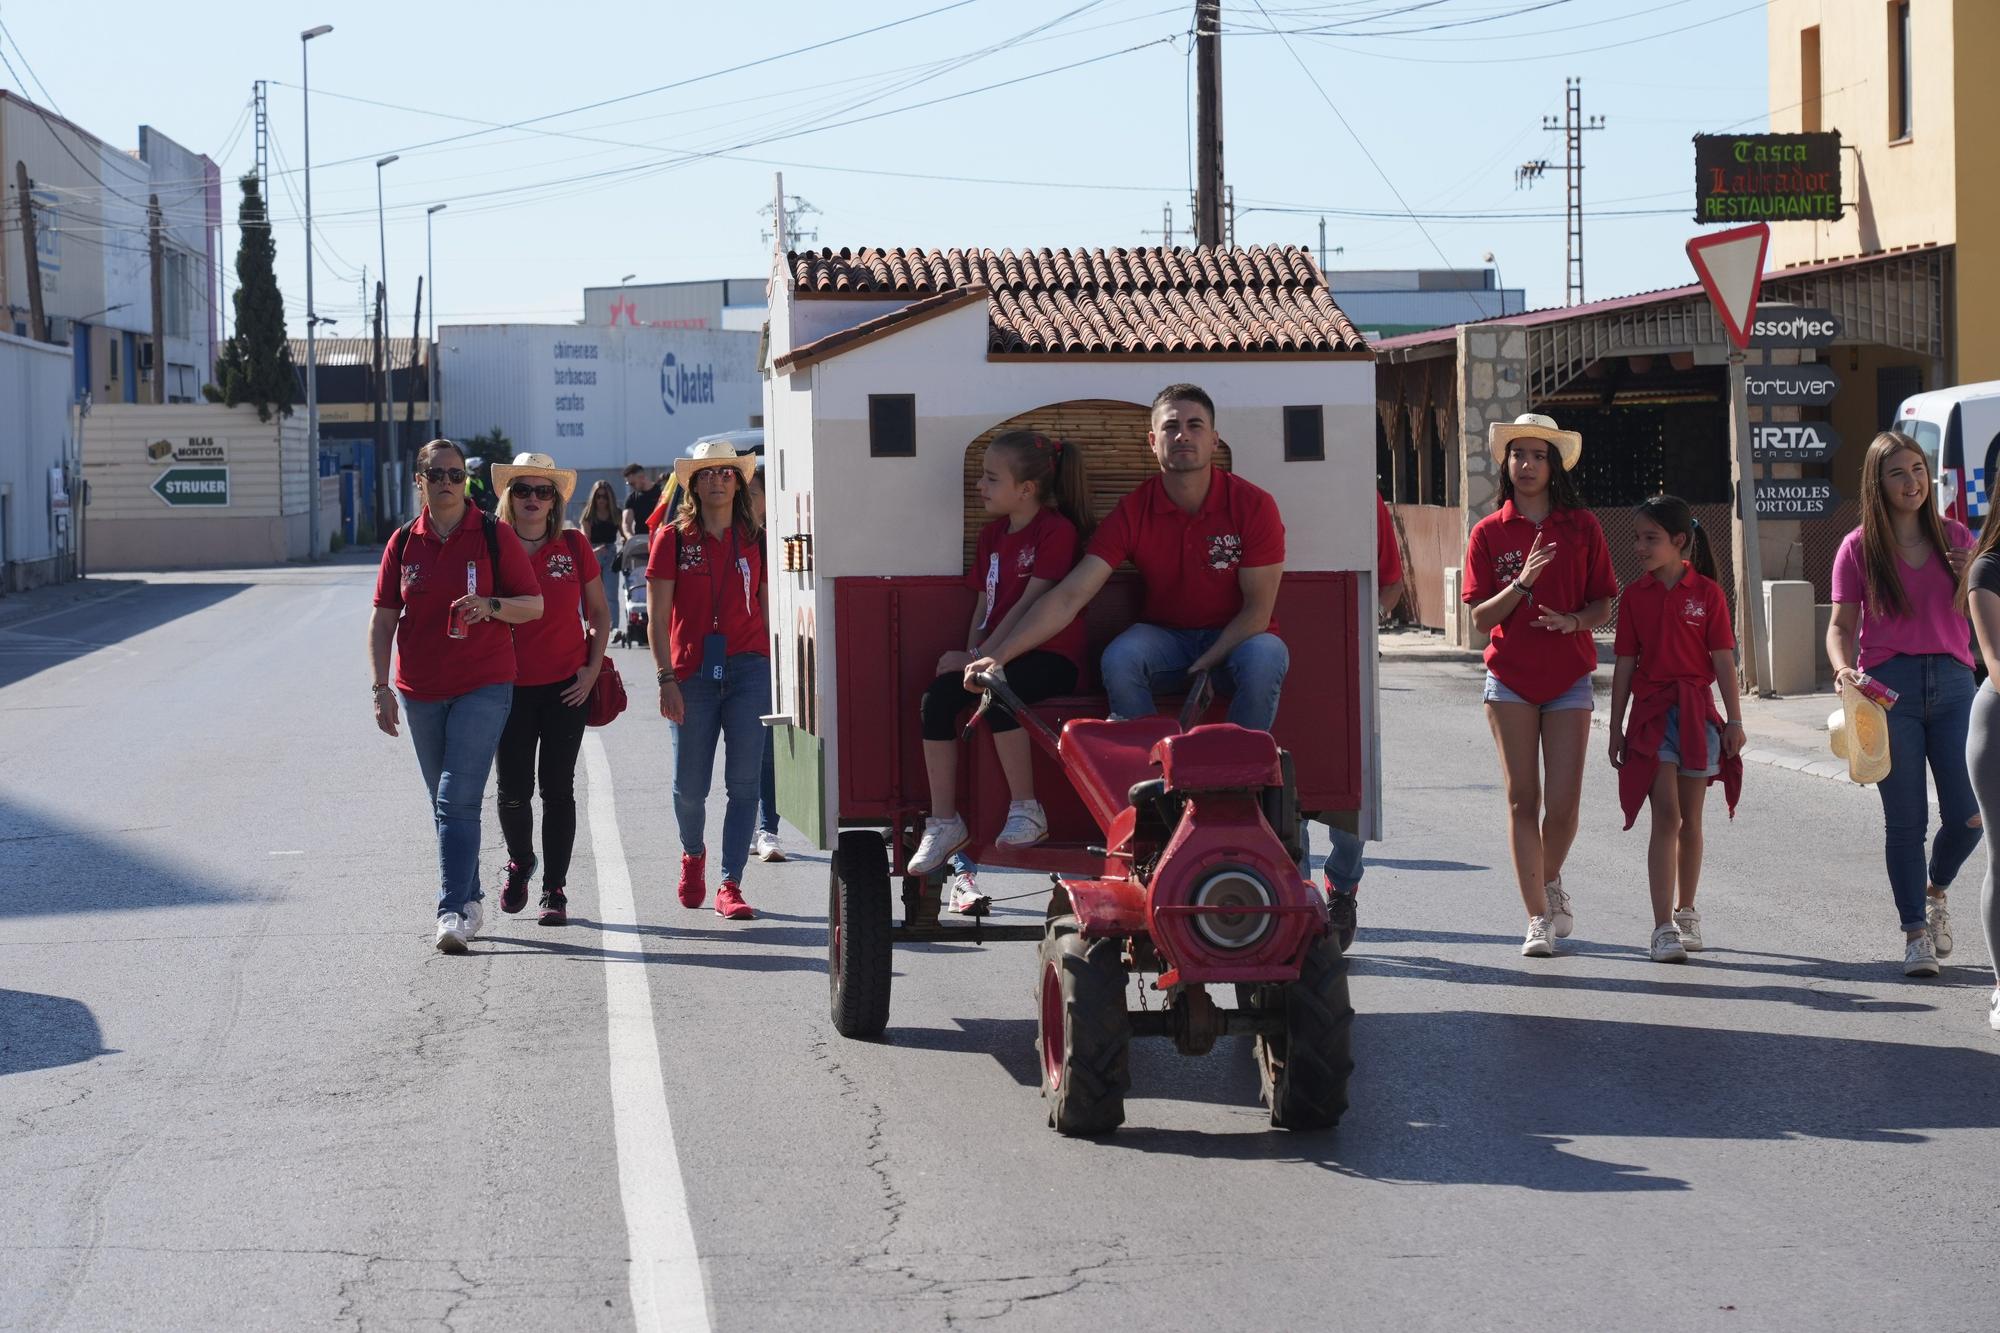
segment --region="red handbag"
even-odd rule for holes
[[[627,697],[619,671],[608,655],[602,660],[600,670],[587,701],[587,725],[597,727],[606,726],[623,712],[627,705]]]

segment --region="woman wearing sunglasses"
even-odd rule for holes
[[[667,629],[651,636],[662,716],[673,725],[675,740],[673,800],[682,849],[678,895],[685,908],[700,908],[706,897],[705,803],[711,788],[717,742],[723,743],[726,803],[721,842],[721,879],[714,910],[729,920],[751,919],[755,914],[741,896],[741,880],[750,852],[758,804],[765,740],[761,717],[769,711],[770,691],[764,548],[748,490],[755,456],[737,453],[727,441],[703,441],[675,464],[681,498],[672,516],[653,530],[646,572],[653,624]]]
[[[389,736],[399,735],[398,695],[408,711],[411,734],[433,811],[440,864],[436,949],[461,954],[484,921],[478,877],[481,808],[487,778],[512,701],[517,668],[511,626],[532,622],[542,615],[543,599],[527,556],[513,529],[467,504],[465,455],[452,441],[437,438],[420,449],[415,472],[423,512],[391,537],[378,573],[369,641],[375,722]],[[394,687],[390,685],[391,641],[395,648]]]
[[[576,830],[574,772],[586,726],[588,701],[601,668],[610,629],[610,613],[595,554],[582,533],[565,525],[565,512],[578,478],[574,470],[558,468],[547,454],[520,453],[511,464],[492,467],[493,483],[499,495],[497,512],[519,538],[538,579],[545,610],[541,619],[518,627],[514,635],[518,673],[498,753],[498,814],[509,855],[501,898],[501,911],[516,914],[525,908],[530,880],[537,868],[531,796],[539,785],[543,816],[539,924],[550,926],[566,924],[566,881]]]

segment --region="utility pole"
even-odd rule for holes
[[[1767,693],[1761,682],[1761,659],[1768,646],[1763,603],[1763,574],[1746,385],[1746,353],[1733,345],[1728,353],[1727,378],[1730,407],[1732,493],[1737,509],[1737,521],[1732,526],[1732,554],[1736,578],[1738,617],[1748,632],[1748,641],[1739,657],[1739,674],[1743,692],[1763,696]]]
[[[761,233],[763,240],[774,242],[777,252],[788,252],[801,241],[816,241],[819,233],[805,225],[805,217],[822,211],[798,195],[787,196],[783,191],[782,173],[774,173],[775,191],[773,202],[759,208],[759,215],[773,218],[770,229]]]
[[[151,330],[153,361],[151,380],[154,405],[165,404],[164,372],[166,359],[163,287],[162,213],[157,193],[149,195],[148,216],[151,311]]]
[[[320,438],[317,387],[316,329],[318,321],[314,297],[314,273],[310,129],[309,42],[332,31],[328,24],[301,31],[302,107],[302,137],[304,160],[304,181],[306,313],[306,383],[308,436],[309,520],[309,559],[318,559],[321,540],[320,505]],[[257,84],[259,119],[258,158],[260,177],[264,170],[265,133],[263,83]],[[268,211],[270,197],[267,185],[263,194]]]
[[[388,363],[384,317],[385,294],[379,279],[375,288],[375,304],[373,314],[373,339],[371,351],[371,366],[377,381],[376,391],[372,396],[372,414],[376,416],[377,459],[381,463],[391,463],[389,425],[386,408],[389,392],[386,368]],[[395,512],[399,517],[403,511],[403,497],[398,497]]]
[[[1581,78],[1566,78],[1566,109],[1563,121],[1544,116],[1543,129],[1547,131],[1563,130],[1566,141],[1566,305],[1577,305],[1585,300],[1582,173],[1583,169],[1583,136],[1585,132],[1605,129],[1604,117],[1600,115],[1586,119],[1581,110]],[[1531,182],[1549,165],[1542,162],[1526,164],[1517,171],[1517,186],[1524,179]]]
[[[24,160],[17,160],[16,169],[17,192],[22,219],[24,269],[28,288],[32,337],[39,342],[48,342],[48,331],[45,314],[31,181]]]
[[[1224,243],[1224,168],[1223,151],[1220,22],[1220,0],[1197,0],[1195,15],[1195,38],[1197,46],[1197,112],[1198,120],[1197,175],[1195,228],[1197,245],[1217,247]]]
[[[1163,203],[1163,245],[1169,249],[1173,249],[1173,214],[1171,202]]]
[[[428,417],[426,430],[430,438],[440,438],[442,434],[438,421],[438,411],[435,327],[435,287],[431,279],[432,251],[431,223],[436,213],[449,207],[444,202],[427,207],[426,215],[426,280],[431,288],[431,307],[424,359]]]
[[[1223,189],[1225,217],[1224,230],[1224,245],[1232,249],[1236,246],[1235,216],[1236,212],[1232,185],[1224,184]]]
[[[268,151],[269,137],[267,94],[267,84],[265,80],[254,80],[253,85],[254,154],[254,168],[259,182],[260,194],[269,201]]]
[[[410,428],[414,421],[414,404],[416,388],[416,378],[423,341],[424,278],[420,276],[417,281],[416,292],[416,305],[413,314],[412,347],[406,377],[406,400],[405,435],[412,433]]]

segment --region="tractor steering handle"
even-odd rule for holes
[[[1206,669],[1197,672],[1190,678],[1188,692],[1179,717],[1179,729],[1185,733],[1201,718],[1213,700],[1214,692],[1210,671]]]
[[[981,691],[980,702],[962,732],[962,739],[969,739],[988,710],[996,705],[1014,716],[1017,721],[1026,715],[1027,707],[1010,688],[1003,675],[997,672],[981,672],[970,675],[969,682]]]

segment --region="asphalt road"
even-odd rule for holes
[[[1353,965],[1358,1064],[1349,1118],[1327,1136],[1269,1130],[1246,1046],[1228,1039],[1201,1060],[1139,1044],[1126,1129],[1103,1141],[1064,1141],[1045,1127],[1034,1074],[1030,944],[899,950],[889,1039],[849,1043],[829,1028],[823,963],[825,856],[752,869],[745,890],[764,918],[739,926],[674,903],[667,725],[636,710],[597,736],[567,930],[501,917],[465,959],[429,948],[434,853],[412,752],[371,727],[362,649],[370,569],[352,565],[166,579],[0,633],[0,1328],[625,1328],[634,1324],[633,1244],[694,1247],[651,1285],[663,1324],[699,1328],[1378,1328],[1955,1329],[1999,1324],[1992,1186],[2000,1153],[2000,1043],[1983,1022],[1991,979],[1974,909],[1983,857],[1963,877],[1957,951],[1939,981],[1907,982],[1879,855],[1879,808],[1872,792],[1756,767],[1734,823],[1713,810],[1703,903],[1710,950],[1682,968],[1648,962],[1643,830],[1621,833],[1608,769],[1596,755],[1570,874],[1579,927],[1559,959],[1522,960],[1496,771],[1468,667],[1390,665],[1384,676],[1390,839],[1372,847]]]

